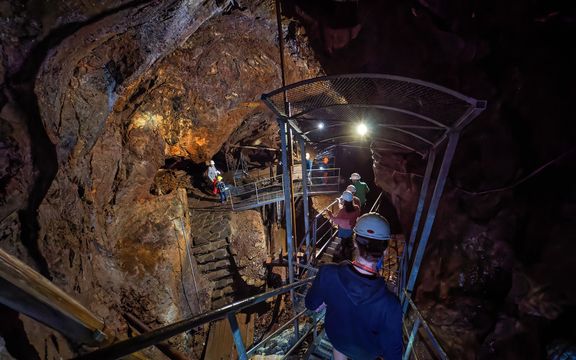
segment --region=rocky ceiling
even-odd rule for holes
[[[164,1],[6,1],[0,2],[0,246],[28,263],[95,312],[120,337],[127,332],[121,313],[134,309],[148,325],[164,324],[202,309],[202,301],[190,304],[179,286],[182,274],[175,244],[181,244],[187,229],[175,233],[173,219],[178,218],[188,224],[186,198],[180,191],[159,198],[149,192],[156,175],[169,158],[184,158],[199,164],[234,144],[276,145],[273,117],[258,101],[260,94],[281,86],[273,1],[176,0]],[[575,111],[571,104],[576,94],[575,48],[576,18],[574,7],[563,2],[506,0],[496,1],[360,1],[356,3],[290,0],[283,1],[287,83],[326,74],[363,72],[396,74],[434,82],[487,101],[490,108],[465,131],[451,172],[416,297],[454,359],[541,358],[557,345],[574,345],[576,289],[565,276],[576,270],[569,256],[574,250],[576,188],[568,175],[574,167]],[[404,229],[409,228],[425,163],[409,155],[388,153],[374,166],[375,182],[387,193]],[[13,320],[9,332],[0,327],[0,354],[4,354],[3,343],[14,358],[68,357],[78,349],[57,334],[2,307],[0,314]],[[182,338],[175,342],[184,349],[194,339]]]

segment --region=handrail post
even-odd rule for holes
[[[258,187],[258,182],[259,181],[255,182],[255,187],[256,199],[256,203],[259,204],[259,200]]]
[[[403,356],[403,360],[408,360],[410,357],[411,353],[414,343],[415,338],[417,334],[417,332],[421,323],[421,319],[418,317],[415,321],[410,336],[406,349]]]
[[[283,182],[284,202],[286,231],[286,235],[288,258],[288,280],[291,285],[294,281],[294,265],[293,261],[294,255],[294,246],[292,216],[292,197],[291,170],[288,163],[288,154],[287,133],[288,123],[283,119],[279,118],[278,123],[280,130],[282,157],[282,165],[283,171],[282,176]],[[290,292],[292,304],[295,305],[296,301],[295,293],[292,289]],[[294,334],[298,337],[298,321],[295,319],[294,328]]]
[[[429,239],[436,214],[450,168],[451,163],[459,140],[459,132],[450,132],[449,139],[443,158],[432,195],[422,232],[410,271],[406,287],[407,294],[411,294],[416,282],[420,266],[422,262],[427,244]],[[407,302],[404,298],[403,307],[403,313],[406,313],[407,307]]]
[[[311,254],[310,256],[312,257],[308,260],[309,264],[313,256],[315,257],[316,250],[317,234],[317,227],[318,215],[314,217],[313,223],[312,234]],[[312,253],[313,251],[313,255]]]
[[[431,149],[428,154],[427,164],[424,177],[422,183],[418,202],[409,240],[405,247],[404,253],[402,257],[402,261],[400,265],[403,273],[402,277],[402,281],[399,286],[403,289],[406,285],[408,268],[412,254],[412,251],[418,231],[427,195],[436,156],[436,152],[435,149]],[[402,299],[404,293],[400,292]]]
[[[232,312],[227,315],[228,320],[232,331],[233,338],[236,348],[238,355],[239,360],[248,360],[246,350],[239,327],[236,317],[236,314]]]
[[[230,188],[228,191],[231,207],[232,210],[234,210],[234,204],[231,191]]]
[[[309,263],[310,249],[310,238],[309,209],[308,186],[308,176],[307,161],[305,158],[306,151],[305,147],[305,143],[303,139],[300,139],[301,156],[302,160],[301,162],[302,178],[301,185],[302,183],[302,196],[304,216],[304,231],[306,242],[306,263]]]

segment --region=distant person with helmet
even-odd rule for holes
[[[208,169],[206,171],[206,175],[213,190],[214,192],[216,189],[217,176],[221,174],[221,173],[215,166],[215,162],[212,160],[210,160]],[[214,194],[216,193],[215,191]]]
[[[223,180],[222,176],[218,175],[216,179],[215,188],[216,192],[219,194],[220,198],[220,203],[223,204],[225,203],[227,199],[226,192],[226,186],[224,182],[221,180]]]
[[[368,186],[365,182],[360,181],[361,177],[358,173],[352,173],[350,177],[350,179],[355,187],[356,191],[355,195],[359,198],[361,204],[361,208],[364,207],[364,206],[366,202],[366,198],[367,194],[370,190]]]
[[[348,185],[346,189],[346,191],[348,191],[352,193],[353,195],[353,201],[354,205],[356,205],[360,208],[361,208],[361,204],[360,199],[356,196],[355,195],[356,191],[356,187],[353,185]]]
[[[352,230],[356,224],[356,220],[360,215],[360,208],[353,203],[353,194],[349,191],[344,191],[339,200],[342,204],[342,207],[335,216],[332,212],[328,210],[327,214],[332,223],[338,226],[338,231],[337,235],[341,240],[339,248],[335,257],[340,260],[346,259],[351,260],[354,248],[352,240],[353,230]]]
[[[210,165],[207,170],[207,176],[212,184],[218,178],[216,177],[222,173],[215,167],[215,162],[212,160],[210,160]]]
[[[377,265],[388,245],[390,238],[390,226],[386,219],[376,213],[369,213],[358,218],[354,230],[354,239],[359,254],[354,262],[345,261],[338,264],[327,264],[320,267],[315,279],[306,296],[305,303],[308,309],[318,311],[326,306],[325,325],[326,333],[334,348],[333,353],[333,360],[342,360],[347,358],[367,360],[382,357],[386,360],[398,360],[402,358],[403,341],[402,336],[402,312],[400,304],[396,296],[388,290],[386,281],[378,275]]]

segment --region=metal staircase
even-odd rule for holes
[[[274,177],[261,179],[251,183],[235,187],[228,188],[228,199],[231,210],[245,210],[273,203],[284,201],[285,180],[281,174]],[[331,168],[329,169],[316,169],[308,170],[307,180],[303,181],[301,172],[296,171],[292,171],[293,196],[302,196],[304,191],[303,187],[304,181],[309,195],[335,194],[339,192],[340,172],[340,168]]]

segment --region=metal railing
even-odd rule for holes
[[[411,310],[409,315],[405,317],[403,324],[403,331],[408,340],[404,351],[403,360],[408,360],[412,354],[417,359],[419,358],[418,353],[422,354],[426,354],[428,358],[434,357],[438,359],[447,360],[448,357],[445,351],[438,341],[430,327],[406,291],[404,290],[405,299],[407,300]],[[409,333],[406,325],[409,320],[412,321],[412,328]],[[422,336],[420,329],[424,330]],[[417,342],[418,334],[420,341]]]
[[[263,341],[255,345],[247,352],[236,318],[236,314],[242,310],[254,305],[261,303],[273,297],[284,294],[309,284],[315,278],[312,276],[282,287],[230,304],[218,309],[171,324],[117,343],[109,346],[75,358],[81,360],[94,360],[117,359],[153,345],[179,334],[197,327],[219,319],[227,318],[230,323],[235,344],[239,359],[244,360],[248,360],[248,354],[253,354],[258,347],[262,346]],[[300,312],[295,318],[302,316],[306,312]],[[272,337],[268,336],[265,340],[269,340]],[[294,319],[288,322],[289,326]]]
[[[336,237],[337,231],[332,225],[330,221],[324,214],[329,210],[334,211],[334,207],[338,205],[338,200],[335,200],[319,212],[314,218],[312,224],[312,236],[309,248],[306,249],[306,263],[316,263],[316,260],[320,257],[332,240]]]
[[[260,179],[250,183],[238,186],[228,188],[228,198],[233,210],[247,209],[273,203],[284,200],[284,183],[282,175]],[[309,195],[313,195],[335,193],[339,192],[340,168],[330,168],[328,169],[313,169],[308,171],[308,176],[307,187]],[[292,176],[295,196],[301,196],[303,192],[302,174],[294,169]]]

